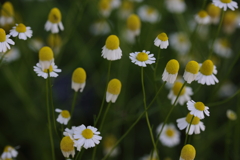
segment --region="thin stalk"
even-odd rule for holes
[[[187,143],[188,137],[189,133],[188,135],[191,125],[192,125],[192,122],[194,118],[194,116],[192,116],[192,118],[190,122],[190,124],[187,131],[184,145],[188,144]]]
[[[74,95],[71,108],[71,118],[73,116],[74,108],[75,108],[76,100],[78,93],[79,92],[75,92]]]
[[[80,160],[85,150],[86,149],[82,148],[81,151],[79,151],[74,159],[74,160],[78,160],[79,159]]]
[[[160,58],[160,53],[161,49],[159,47],[159,51],[157,57],[156,64],[154,70],[154,81],[158,80],[157,79],[156,76],[157,78],[156,73],[157,69],[159,60]]]
[[[4,58],[8,51],[6,52],[1,56],[0,61],[0,66]]]
[[[163,87],[164,85],[165,87],[166,81],[164,81],[164,82],[157,92],[155,96],[149,104],[148,107],[150,107],[156,99]]]
[[[234,143],[235,141],[234,148],[234,160],[239,160],[240,156],[239,152],[240,144],[240,136],[239,138],[240,132],[240,126],[239,128],[240,124],[240,106],[239,108],[240,104],[240,95],[238,96],[237,107],[238,105],[237,110],[237,115],[238,119],[237,117],[237,122],[235,126],[234,126],[236,130],[234,136]]]
[[[231,134],[230,133],[232,132],[231,123],[230,121],[232,120],[228,120],[227,135],[226,134],[225,146],[225,150],[224,148],[225,152],[225,160],[229,160],[229,151],[230,147],[229,149],[231,138]]]

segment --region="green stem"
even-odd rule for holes
[[[160,57],[160,53],[161,49],[159,47],[159,52],[157,56],[156,64],[154,70],[154,81],[158,80],[157,79],[156,73],[158,65],[158,64]]]
[[[188,137],[189,133],[188,135],[191,125],[192,125],[192,122],[194,118],[194,116],[192,116],[192,118],[190,122],[190,124],[187,131],[184,145],[188,144],[187,143]]]
[[[229,158],[229,147],[231,139],[231,134],[230,133],[232,132],[231,123],[230,121],[232,120],[228,120],[228,125],[226,137],[225,144],[225,150],[224,148],[225,152],[225,160],[228,160]]]
[[[8,52],[9,51],[6,52],[1,56],[0,61],[0,66],[5,56]]]
[[[73,117],[74,107],[75,109],[76,100],[78,93],[79,92],[75,92],[74,95],[71,108],[71,117]]]
[[[79,159],[80,160],[85,150],[82,146],[82,148],[81,151],[79,151],[74,159],[74,160],[78,160]]]
[[[164,82],[157,92],[155,96],[149,104],[148,107],[150,107],[156,99],[158,96],[163,87],[164,85],[165,87],[166,81],[164,81]]]
[[[240,106],[239,108],[240,104],[240,95],[238,95],[238,99],[237,104],[238,108],[237,106],[237,124],[234,126],[236,130],[234,136],[234,143],[235,141],[234,148],[234,160],[239,160],[240,157],[239,153],[240,141],[240,136],[239,138],[240,132],[240,126],[239,128],[240,124]]]
[[[154,149],[156,152],[158,157],[159,157],[158,154],[158,153],[155,143],[154,137],[152,131],[152,130],[149,119],[148,114],[148,112],[145,112],[146,120],[150,134]],[[143,67],[141,67],[141,80],[142,86],[143,98],[144,108],[146,111],[147,107],[146,102],[146,97],[144,83],[144,74]],[[152,158],[152,155],[151,156]]]

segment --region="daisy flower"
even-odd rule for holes
[[[0,53],[0,57],[4,55],[5,54],[4,59],[4,61],[9,63],[18,59],[19,59],[20,55],[19,49],[17,47],[13,47],[7,52],[6,53],[7,54],[4,53]]]
[[[170,124],[166,124],[163,129],[162,132],[162,133],[159,138],[159,139],[162,143],[164,145],[168,147],[173,147],[179,144],[180,142],[180,133],[172,123]],[[157,136],[161,130],[163,124],[160,124],[157,128]]]
[[[106,155],[111,151],[113,147],[116,143],[117,142],[117,138],[113,135],[109,135],[103,138],[103,153]],[[117,145],[117,147],[113,149],[113,150],[109,156],[110,157],[115,157],[120,153],[120,149]]]
[[[225,58],[229,58],[232,54],[232,52],[229,41],[225,38],[219,38],[221,39],[217,39],[214,43],[214,44],[213,48],[215,53],[220,56]]]
[[[74,91],[76,92],[80,91],[81,93],[85,87],[86,83],[86,73],[84,69],[80,67],[76,69],[75,69],[72,75],[72,89],[76,90]]]
[[[154,41],[154,45],[161,48],[162,49],[166,49],[167,48],[169,44],[168,37],[166,34],[167,33],[162,32],[164,33],[159,34],[155,39]]]
[[[76,126],[72,126],[72,128],[71,129],[67,128],[66,127],[63,133],[64,136],[68,136],[73,137],[75,129],[78,128]]]
[[[43,71],[41,64],[39,63],[37,63],[35,67],[34,65],[34,70],[37,74],[39,76],[45,78],[43,79],[47,79],[48,77],[48,73],[47,69],[44,69]],[[49,71],[50,77],[57,77],[58,75],[57,73],[61,72],[61,69],[58,69],[57,65],[53,64],[55,63],[53,61],[49,68]]]
[[[197,15],[195,17],[196,22],[199,24],[205,25],[210,23],[210,19],[211,20],[209,15],[208,14],[205,10],[200,10],[202,11],[199,11]]]
[[[51,31],[51,33],[58,33],[60,28],[61,31],[62,30],[63,32],[64,28],[64,27],[61,20],[62,20],[62,18],[60,10],[57,8],[52,8],[48,16],[48,19],[46,23],[45,24],[45,30],[47,31]],[[58,28],[59,26],[59,29]]]
[[[16,151],[12,146],[5,146],[5,147],[1,156],[2,159],[9,159],[17,157],[18,153],[17,149]]]
[[[201,64],[199,64],[200,68],[200,69],[196,78],[196,81],[198,81],[198,83],[210,85],[214,85],[214,84],[219,82],[217,78],[216,79],[215,74],[217,74],[216,66],[215,66],[211,60],[206,60]]]
[[[226,113],[227,117],[231,120],[236,120],[237,118],[237,114],[233,111],[229,109],[228,109]]]
[[[177,33],[171,34],[169,39],[171,44],[171,46],[174,50],[182,55],[187,54],[188,50],[189,51],[191,44],[191,43],[188,38],[188,36],[184,33],[181,32]]]
[[[12,27],[14,28],[10,30],[10,35],[14,37],[17,37],[17,35],[19,39],[27,40],[25,39],[33,37],[32,36],[32,32],[31,27],[26,27],[24,24],[20,23],[21,24],[16,24],[16,26]]]
[[[185,0],[165,0],[165,4],[168,11],[172,13],[183,13],[186,9],[186,5],[184,1]]]
[[[187,113],[189,114],[185,117],[178,119],[177,120],[177,125],[180,130],[182,130],[186,128],[186,134],[191,135],[194,133],[196,134],[200,134],[201,129],[203,131],[205,130],[205,126],[204,126],[203,122],[200,121],[200,118],[194,116],[189,113]],[[190,128],[190,129],[187,128],[191,127]],[[192,124],[191,122],[192,120]],[[188,131],[189,129],[189,133]]]
[[[239,27],[238,19],[238,15],[236,11],[226,11],[226,12],[223,19],[223,31],[228,34],[232,34],[236,29],[238,25]]]
[[[128,17],[127,22],[127,32],[125,37],[127,38],[125,38],[128,42],[132,43],[130,42],[134,43],[135,41],[135,37],[139,35],[140,34],[141,22],[139,18],[136,14],[132,14]]]
[[[47,46],[42,47],[39,51],[39,63],[42,68],[42,70],[49,69],[50,67],[54,61],[54,56],[53,52],[51,48]]]
[[[128,1],[123,1],[120,8],[118,12],[118,14],[120,18],[125,20],[126,19],[130,16],[128,15],[131,15],[133,12],[134,7],[132,2]]]
[[[75,152],[74,143],[74,139],[73,141],[72,137],[68,136],[64,136],[66,137],[63,137],[60,143],[60,148],[64,157],[66,158],[70,158],[69,157],[71,154],[73,159],[74,158]]]
[[[109,102],[111,101],[112,103],[116,103],[115,102],[117,99],[121,91],[122,84],[121,83],[118,79],[111,79],[113,80],[109,81],[106,94],[106,101]]]
[[[228,8],[234,11],[234,10],[238,8],[238,6],[237,2],[230,0],[212,0],[213,4],[218,7],[222,9],[222,7],[225,12],[227,9]]]
[[[38,37],[36,38],[31,38],[28,45],[30,49],[31,49],[36,52],[37,51],[38,51],[44,46],[44,42],[43,42],[42,38]]]
[[[181,151],[180,159],[178,160],[194,160],[195,156],[196,156],[196,152],[195,148],[191,145],[190,144],[186,144],[186,146],[185,144]]]
[[[111,1],[109,0],[100,0],[98,4],[99,11],[102,16],[106,18],[109,17],[110,14],[112,10]]]
[[[55,54],[56,55],[58,54],[62,45],[62,39],[60,35],[58,34],[49,34],[49,36],[47,38],[47,44],[50,48],[51,47]]]
[[[215,24],[219,24],[218,23],[220,19],[221,8],[220,10],[220,8],[215,6],[214,4],[210,3],[207,7],[207,12],[210,17],[211,21],[211,23]]]
[[[143,50],[142,52],[136,52],[130,53],[130,56],[131,62],[141,67],[146,67],[146,64],[151,64],[155,63],[156,58],[154,56],[153,58],[154,54],[148,54],[151,52]]]
[[[199,69],[199,64],[195,61],[189,61],[186,66],[185,71],[183,77],[186,82],[187,80],[187,84],[188,82],[189,84],[196,79]]]
[[[11,2],[7,1],[8,2],[5,2],[2,6],[0,17],[0,22],[1,26],[4,26],[9,24],[13,24],[14,20],[14,10],[13,6]]]
[[[109,33],[110,31],[110,27],[106,20],[97,20],[99,21],[95,21],[90,27],[90,32],[94,35],[105,35]]]
[[[184,86],[180,94],[179,95],[178,99],[176,103],[176,104],[180,103],[178,104],[182,105],[186,102],[190,100],[192,98],[189,96],[193,95],[192,89],[190,87]],[[177,97],[178,93],[179,93],[181,88],[182,88],[183,83],[179,82],[175,82],[171,90],[170,89],[170,93],[168,95],[168,99],[172,100],[171,101],[171,104],[173,104]]]
[[[74,146],[77,147],[78,152],[82,146],[83,147],[86,149],[93,147],[97,144],[99,144],[102,137],[98,135],[101,133],[98,130],[97,132],[97,128],[90,126],[86,126],[82,124],[82,125],[75,128],[73,137],[76,141]]]
[[[114,61],[115,60],[121,59],[122,53],[122,51],[119,46],[120,44],[119,38],[115,35],[110,35],[106,40],[104,47],[102,49],[102,55],[104,59],[105,57],[105,59]]]
[[[110,0],[111,8],[114,9],[119,8],[121,4],[121,0]]]
[[[204,112],[208,117],[210,112],[208,111],[209,107],[205,106],[202,102],[195,102],[192,100],[191,100],[187,102],[187,107],[190,112],[190,114],[195,116],[201,119],[205,118],[204,117]]]
[[[58,122],[61,124],[67,125],[67,124],[71,117],[69,111],[67,110],[56,109],[54,110],[58,113],[60,113],[57,119],[57,123]]]
[[[174,83],[174,82],[176,79],[178,74],[179,66],[179,62],[177,60],[173,59],[169,61],[167,62],[169,63],[167,63],[163,73],[162,76],[162,80],[167,82],[170,83]]]
[[[137,12],[142,21],[147,22],[154,23],[160,20],[160,15],[156,9],[152,7],[145,5],[144,5],[140,7]]]
[[[15,43],[12,39],[8,38],[10,37],[10,35],[6,35],[6,33],[4,29],[0,28],[0,52],[6,52],[8,48],[9,49],[10,49],[10,45],[8,44],[14,45]]]

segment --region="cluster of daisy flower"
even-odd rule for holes
[[[8,145],[9,146],[5,146],[5,147],[2,154],[1,155],[0,160],[7,160],[16,158],[18,154],[18,151],[14,148],[13,147]]]

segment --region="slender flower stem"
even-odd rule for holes
[[[5,56],[8,52],[9,51],[6,52],[1,56],[0,61],[0,66]]]
[[[79,159],[80,160],[85,150],[82,146],[82,148],[81,151],[79,151],[74,159],[74,160],[78,160]]]
[[[194,116],[192,116],[192,118],[190,122],[190,124],[187,131],[184,145],[188,144],[187,143],[188,137],[189,134],[188,134],[190,130],[190,128],[192,124],[192,122],[194,118]]]
[[[240,157],[239,153],[240,143],[240,136],[239,138],[240,132],[240,126],[239,128],[240,124],[240,106],[239,108],[240,104],[240,95],[238,95],[238,99],[237,104],[238,108],[237,106],[237,122],[235,126],[234,126],[236,130],[234,136],[234,142],[235,140],[234,149],[234,156],[235,160],[238,160]]]
[[[50,109],[49,102],[50,104],[49,99],[49,80],[50,82],[49,70],[47,70],[48,72],[48,77],[46,81],[46,102],[47,110],[48,124],[49,132],[51,147],[52,155],[52,159],[55,160],[54,146],[52,132],[51,122],[50,113]]]
[[[158,80],[157,79],[156,73],[158,65],[158,64],[160,57],[160,53],[161,49],[159,47],[159,51],[157,57],[156,64],[154,70],[154,81]]]
[[[78,93],[79,92],[75,92],[74,95],[71,108],[71,118],[73,116],[74,108],[75,108],[76,100]]]
[[[166,82],[166,80],[162,85],[157,92],[155,96],[149,104],[147,108],[151,106],[158,96],[163,87],[164,85],[165,87]]]

